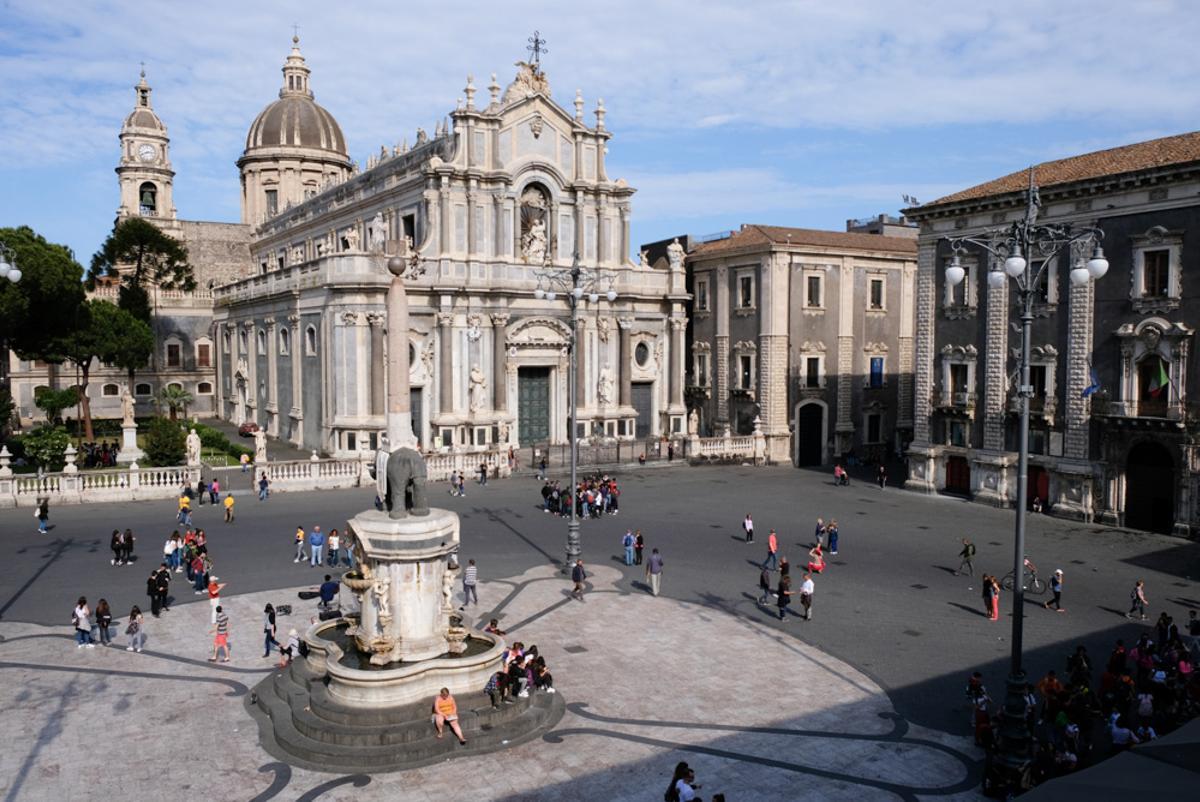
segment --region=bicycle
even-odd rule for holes
[[[1036,569],[1022,571],[1023,575],[1028,577],[1027,582],[1023,585],[1023,589],[1039,595],[1044,593],[1047,588],[1046,582],[1038,577]],[[1015,585],[1014,576],[1014,572],[1011,571],[1002,578],[1000,583],[1002,588],[1007,591],[1012,591]]]

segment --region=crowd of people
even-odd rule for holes
[[[1200,624],[1191,610],[1187,635],[1181,632],[1168,614],[1162,613],[1153,632],[1143,633],[1131,648],[1118,638],[1098,675],[1086,648],[1080,644],[1066,659],[1063,676],[1050,669],[1041,679],[1025,688],[1025,721],[1034,737],[1033,780],[1037,783],[1072,772],[1107,756],[1156,739],[1200,714],[1200,680],[1194,665],[1200,645]],[[990,752],[996,747],[1003,700],[992,699],[978,671],[969,676],[966,691],[976,743]]]
[[[615,477],[607,475],[596,475],[582,479],[577,483],[574,494],[562,487],[559,481],[545,479],[541,488],[542,508],[545,513],[567,517],[571,515],[572,505],[576,504],[578,519],[599,518],[605,514],[618,515],[619,508],[620,487]]]
[[[794,590],[788,558],[780,553],[779,537],[774,529],[769,530],[767,541],[767,554],[760,567],[758,605],[767,606],[774,595],[780,621],[786,622],[793,596],[797,596],[802,609],[801,617],[805,620],[812,620],[815,589],[815,576],[821,575],[829,568],[825,556],[827,550],[830,555],[838,554],[840,532],[836,519],[831,519],[828,525],[820,516],[816,522],[813,539],[807,554],[807,562],[798,587]],[[747,513],[742,523],[745,544],[754,543],[754,523],[751,513]]]

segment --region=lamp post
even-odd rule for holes
[[[17,264],[15,251],[0,239],[0,277],[5,279],[14,284],[20,281],[22,273]],[[9,353],[7,339],[0,343],[0,385],[0,389],[11,394],[9,380]],[[5,429],[10,421],[4,420],[0,422],[0,431]]]
[[[576,560],[582,556],[579,532],[578,501],[576,494],[578,458],[577,408],[578,366],[577,354],[579,309],[585,297],[590,304],[598,303],[602,295],[611,303],[618,299],[615,288],[616,274],[611,271],[580,267],[579,255],[575,252],[571,268],[539,270],[534,272],[537,282],[534,297],[554,302],[560,291],[564,293],[571,311],[569,354],[568,404],[569,410],[570,478],[569,490],[571,502],[566,545],[564,570],[569,571]]]
[[[966,277],[960,258],[968,245],[981,249],[995,258],[994,265],[988,273],[988,285],[991,290],[1001,290],[1010,278],[1015,282],[1022,332],[1019,370],[1020,383],[1017,389],[1020,414],[1017,497],[1013,565],[1014,577],[1010,672],[1007,683],[998,754],[1000,766],[1019,787],[1027,787],[1032,739],[1025,717],[1025,675],[1022,664],[1023,636],[1025,532],[1026,523],[1030,414],[1030,398],[1033,394],[1030,376],[1031,332],[1035,303],[1047,266],[1065,249],[1069,260],[1077,247],[1092,249],[1091,257],[1084,262],[1081,252],[1069,271],[1072,284],[1083,285],[1104,275],[1109,267],[1101,246],[1103,231],[1096,227],[1073,227],[1070,223],[1046,224],[1037,222],[1040,200],[1033,171],[1030,167],[1025,217],[1009,226],[986,230],[977,236],[944,236],[953,254],[945,272],[945,281],[953,287]]]

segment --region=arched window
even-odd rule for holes
[[[317,332],[315,326],[309,325],[305,331],[305,347],[306,355],[314,357],[317,353]]]
[[[157,188],[155,184],[151,182],[143,182],[139,188],[138,194],[139,198],[139,211],[142,216],[155,216],[157,213]]]
[[[108,383],[103,385],[102,390],[102,396],[107,397],[116,397],[120,395],[120,386],[114,383]]]
[[[223,347],[223,351],[227,354],[231,351],[231,339],[230,335],[228,331],[223,333],[222,341]]]
[[[139,383],[135,385],[134,396],[148,396],[152,395],[152,386],[148,383]]]
[[[213,394],[213,385],[209,382],[199,382],[197,385],[197,395],[209,395]]]
[[[279,338],[279,349],[280,355],[288,355],[290,351],[290,329],[286,326],[280,329]]]
[[[259,329],[257,332],[256,340],[256,344],[259,354],[265,354],[267,350],[267,342],[265,330]]]
[[[239,353],[248,353],[248,338],[245,330],[241,330],[239,333]]]
[[[179,390],[183,390],[183,385],[178,382],[171,382],[166,386],[170,389]]]

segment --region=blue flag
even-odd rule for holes
[[[1093,394],[1101,389],[1101,385],[1098,379],[1095,369],[1091,368],[1089,372],[1090,378],[1090,384],[1082,392],[1081,397],[1086,398]]]

